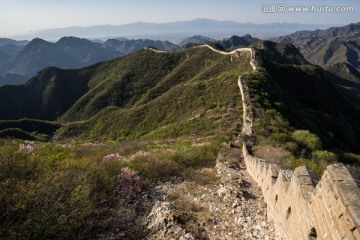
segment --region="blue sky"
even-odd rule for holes
[[[0,37],[29,33],[29,32],[43,29],[73,26],[88,26],[106,24],[116,25],[141,21],[158,23],[185,20],[189,20],[197,18],[205,18],[221,20],[231,20],[239,22],[268,23],[273,22],[312,23],[321,24],[344,25],[353,22],[360,22],[360,1],[356,0],[305,0],[301,1],[297,0],[251,0],[247,1],[243,0],[0,0]],[[320,6],[324,5],[333,6],[354,6],[354,12],[346,13],[261,13],[261,7],[268,4],[283,4],[287,6],[296,6],[313,5]]]

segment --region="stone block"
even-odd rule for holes
[[[331,192],[329,195],[329,192],[326,192],[324,188],[323,187],[320,193],[322,196],[325,202],[327,210],[329,210],[331,208],[336,206],[336,201],[334,197],[332,195],[331,197]]]
[[[341,231],[344,231],[346,237],[345,236],[345,240],[346,238],[348,239],[355,240],[353,233],[349,228],[349,227],[345,218],[344,215],[340,217],[339,220],[340,227],[339,228],[343,230]]]
[[[347,213],[347,209],[341,199],[342,198],[338,198],[336,202],[336,206],[333,208],[335,208],[337,213],[337,217],[339,217],[345,213],[346,211]]]
[[[336,189],[339,194],[345,205],[346,206],[351,205],[355,205],[360,206],[360,201],[359,203],[360,197],[360,190],[357,184],[353,181],[335,181],[334,184],[335,189]]]
[[[317,226],[313,226],[317,229],[319,235],[323,235],[326,231],[325,224],[322,220],[322,216],[321,218],[322,213],[321,209],[319,205],[320,201],[316,198],[315,197],[311,206],[311,209],[312,213],[315,218],[315,222],[317,223]]]
[[[308,176],[297,176],[296,181],[298,184],[303,185],[311,185],[312,183],[312,181],[310,177]]]
[[[317,177],[314,171],[310,168],[306,166],[302,166],[297,168],[294,170],[294,176],[296,176],[297,180],[299,183],[300,184],[310,184],[314,186],[316,185],[317,181]]]
[[[353,232],[354,238],[356,239],[360,239],[360,233],[358,229],[355,229]]]
[[[354,179],[344,164],[340,163],[336,164],[335,164],[327,166],[327,168],[326,168],[330,177],[332,181],[341,181],[345,180],[350,181],[354,181]]]
[[[351,231],[356,228],[356,226],[352,218],[348,212],[345,212],[341,218],[343,219],[343,222],[344,220],[349,230],[351,230]]]
[[[350,216],[354,223],[356,228],[359,229],[360,229],[360,206],[348,206],[347,209]],[[359,200],[360,202],[360,199]]]
[[[336,200],[339,196],[338,192],[334,189],[334,185],[333,181],[332,181],[328,178],[326,179],[324,180],[326,181],[320,181],[324,184],[323,185],[327,192],[329,192],[333,195]]]
[[[334,239],[342,239],[347,236],[346,235],[341,226],[339,223],[338,218],[332,213],[334,212],[330,212],[332,217],[334,220],[333,224],[334,225],[330,226],[330,230],[332,234],[334,237]]]

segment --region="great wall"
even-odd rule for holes
[[[267,210],[267,218],[274,223],[276,231],[276,235],[275,239],[292,239],[296,240],[315,239],[346,239],[351,240],[356,239],[360,239],[360,178],[358,174],[351,171],[344,165],[340,163],[327,166],[326,170],[318,182],[316,175],[313,170],[305,166],[299,167],[293,171],[281,169],[278,165],[270,163],[263,159],[258,158],[250,154],[247,144],[247,139],[251,139],[253,135],[253,109],[249,95],[249,91],[246,85],[246,75],[243,74],[238,77],[238,84],[242,98],[243,110],[243,120],[242,133],[237,142],[243,141],[242,152],[246,170],[261,189]],[[218,50],[207,44],[197,47],[206,47],[217,53],[231,56],[231,61],[241,53],[246,52],[250,52],[250,64],[254,71],[258,71],[255,62],[255,51],[251,48],[239,48],[229,52]],[[150,50],[160,53],[165,53],[167,52],[148,48]]]
[[[285,239],[360,239],[360,180],[359,176],[351,172],[342,163],[327,166],[326,170],[322,176],[320,181],[317,180],[314,171],[305,166],[299,167],[293,171],[280,169],[276,164],[269,163],[265,160],[252,156],[249,152],[246,143],[244,143],[242,149],[243,156],[247,170],[257,184],[261,187],[265,202],[266,202],[269,216],[275,224],[278,235]],[[246,140],[252,136],[252,130],[253,120],[251,116],[251,104],[245,81],[245,77],[240,76],[238,82],[243,102],[243,134]]]

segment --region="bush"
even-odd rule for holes
[[[173,161],[170,159],[165,159],[167,158],[163,156],[159,156],[151,155],[150,156],[142,157],[138,157],[133,160],[130,166],[139,171],[142,176],[144,176],[149,179],[153,180],[166,179],[180,173],[181,171],[181,167],[178,162]]]
[[[299,143],[311,150],[320,150],[322,147],[321,141],[319,137],[315,134],[314,134],[307,130],[297,130],[292,133],[292,138]]]
[[[298,144],[297,144],[293,142],[286,142],[284,145],[285,149],[289,151],[293,154],[296,154],[299,149],[299,148]]]
[[[315,162],[319,162],[332,163],[337,161],[337,157],[336,154],[333,153],[328,151],[323,150],[321,151],[317,150],[312,153],[312,158]]]
[[[271,138],[273,138],[276,142],[284,144],[288,142],[291,139],[289,135],[285,133],[280,133],[276,132],[272,134],[271,133]]]
[[[115,190],[116,193],[121,197],[130,198],[134,196],[139,192],[141,191],[143,184],[143,183],[138,174],[138,172],[130,170],[128,167],[124,167],[126,168],[122,168],[121,173],[118,175],[117,180],[117,186]]]
[[[215,161],[218,150],[215,146],[209,145],[207,146],[200,146],[202,147],[194,146],[180,146],[177,150],[176,152],[171,155],[171,159],[175,161],[181,165],[187,168],[189,167],[204,166],[214,161]]]

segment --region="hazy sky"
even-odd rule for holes
[[[163,22],[169,22],[183,20],[189,20],[197,18],[206,18],[220,20],[231,20],[239,22],[267,23],[272,22],[288,22],[342,25],[360,21],[360,1],[358,0],[279,0],[251,0],[247,1],[243,0],[0,0],[0,37],[23,34],[42,29],[72,26],[87,26],[107,24],[116,25],[141,21],[158,23]],[[287,6],[304,6],[308,5],[325,6],[354,6],[354,11],[350,13],[331,13],[327,12],[319,13],[261,13],[262,6],[269,4],[283,4]]]

